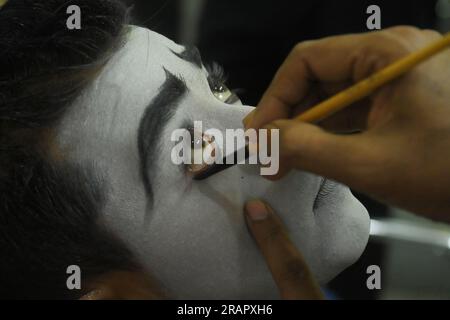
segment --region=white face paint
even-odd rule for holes
[[[171,151],[175,144],[170,138],[173,130],[192,124],[194,120],[203,121],[204,129],[215,128],[220,130],[242,128],[241,120],[253,109],[247,106],[225,104],[211,92],[207,79],[207,72],[182,59],[172,52],[180,53],[185,49],[160,35],[146,29],[133,27],[124,48],[115,54],[96,81],[76,102],[62,121],[59,130],[60,145],[72,161],[83,164],[93,164],[103,174],[108,185],[109,198],[104,209],[104,222],[129,245],[143,264],[175,298],[237,299],[244,298],[276,298],[278,293],[267,267],[246,228],[242,212],[244,202],[258,197],[269,202],[284,221],[294,242],[302,252],[319,282],[325,283],[358,259],[368,241],[369,219],[366,211],[346,187],[328,181],[321,190],[322,178],[307,173],[297,172],[276,183],[266,181],[259,176],[259,168],[252,166],[237,166],[201,182],[193,181],[182,166],[176,166],[171,161]],[[175,76],[183,78],[188,90],[180,100],[173,116],[151,122],[161,124],[161,136],[147,149],[154,159],[147,172],[153,192],[152,203],[143,182],[138,145],[138,130],[146,109],[161,90],[166,79],[165,69]],[[161,106],[163,111],[170,106]]]

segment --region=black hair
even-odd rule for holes
[[[83,284],[110,271],[125,270],[136,270],[136,264],[129,250],[101,224],[99,219],[105,198],[103,181],[95,172],[95,168],[84,168],[69,163],[52,155],[50,144],[53,129],[71,103],[96,76],[113,52],[121,45],[126,31],[127,9],[120,1],[108,0],[9,0],[0,10],[0,299],[76,299],[86,292],[69,290],[66,285],[68,266],[77,265],[81,268]],[[66,25],[68,15],[65,10],[72,4],[81,7],[82,26],[81,30],[69,30]]]
[[[0,11],[0,120],[14,121],[29,126],[45,126],[59,118],[69,104],[80,92],[104,64],[109,55],[119,45],[127,15],[126,9],[119,1],[109,0],[9,0]],[[66,24],[69,16],[66,11],[71,4],[80,7],[82,23],[80,30],[69,30]]]

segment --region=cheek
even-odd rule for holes
[[[215,299],[236,297],[250,290],[243,287],[240,275],[251,275],[257,278],[258,284],[266,286],[262,292],[277,292],[271,289],[270,276],[253,242],[246,229],[240,210],[230,209],[236,216],[231,216],[220,205],[194,190],[184,199],[170,206],[155,209],[140,249],[144,261],[167,289],[177,297],[198,299],[203,298]]]
[[[158,188],[157,198],[164,199],[154,207],[145,232],[137,248],[146,266],[156,274],[166,288],[184,298],[229,298],[265,298],[276,297],[277,290],[273,286],[270,274],[246,227],[242,210],[244,202],[252,198],[259,197],[266,198],[284,219],[293,218],[296,226],[300,218],[302,222],[300,229],[303,238],[307,243],[313,228],[310,217],[313,214],[303,207],[308,200],[301,196],[304,200],[288,207],[286,199],[294,197],[296,185],[288,184],[276,187],[257,176],[258,169],[249,167],[236,167],[203,183],[191,183],[186,191],[176,191],[186,188],[175,183]],[[308,179],[301,179],[302,184],[308,183]]]

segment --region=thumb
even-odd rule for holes
[[[279,174],[269,179],[274,180],[279,179],[292,169],[298,169],[307,171],[339,181],[350,186],[361,186],[360,182],[367,179],[372,173],[375,167],[371,165],[376,160],[377,154],[370,148],[371,144],[368,135],[364,133],[349,135],[339,135],[330,133],[314,125],[301,122],[297,120],[278,120],[265,127],[266,130],[279,129],[279,144],[280,166]],[[271,147],[272,152],[274,147]]]

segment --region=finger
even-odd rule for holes
[[[376,170],[381,166],[380,154],[383,154],[377,148],[367,133],[350,135],[339,135],[330,133],[314,125],[304,123],[294,120],[278,120],[265,127],[270,130],[279,129],[279,138],[280,173],[277,176],[269,178],[271,180],[279,178],[291,169],[297,169],[312,172],[339,181],[352,187],[366,190],[371,178],[377,175]],[[277,152],[272,145],[270,150]]]
[[[365,129],[367,128],[368,116],[370,110],[371,100],[370,98],[366,98],[330,116],[318,123],[319,126],[333,132],[353,132]],[[350,86],[348,82],[344,83],[324,83],[320,85],[313,85],[307,95],[303,99],[301,103],[293,108],[291,114],[290,118],[294,119],[301,114],[312,107]],[[246,121],[248,123],[250,119]]]
[[[367,125],[367,120],[370,109],[371,102],[372,102],[370,98],[366,98],[354,103],[348,107],[330,116],[318,123],[321,127],[334,132],[353,132],[359,130],[365,129]],[[338,93],[348,88],[352,85],[352,81],[344,81],[346,82],[332,83],[323,83],[319,86],[321,93],[321,99],[317,103],[321,102]],[[309,108],[317,104],[310,104]]]
[[[253,201],[246,204],[245,209],[248,226],[268,265],[274,279],[280,291],[282,299],[319,299],[323,298],[321,291],[301,254],[296,248],[290,239],[280,219],[275,215],[270,207],[262,202],[258,201]]]
[[[277,119],[289,118],[290,109],[300,103],[311,89],[311,84],[315,82],[324,83],[340,83],[348,81],[353,83],[365,78],[396,60],[427,44],[431,41],[441,36],[436,33],[430,34],[429,30],[425,32],[416,28],[406,27],[397,27],[382,31],[365,34],[357,34],[331,37],[320,40],[301,43],[294,48],[275,76],[271,84],[263,96],[255,112],[249,127],[259,128]]]

